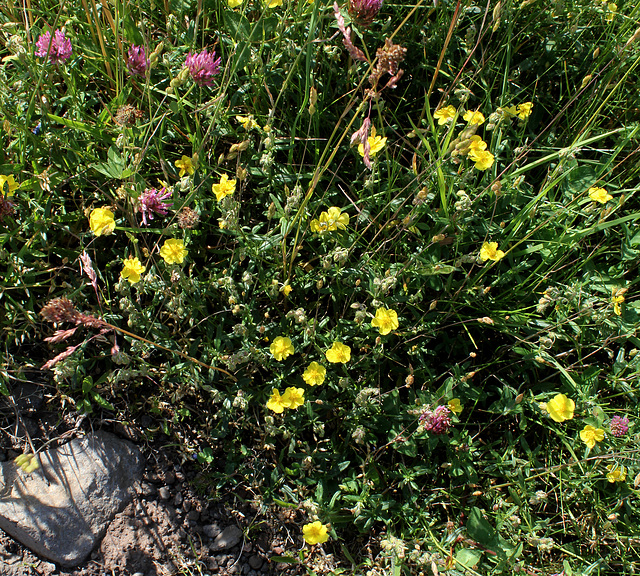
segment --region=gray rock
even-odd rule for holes
[[[158,491],[158,496],[163,500],[167,500],[169,499],[171,494],[169,488],[165,486],[162,486]]]
[[[264,561],[262,557],[258,555],[254,555],[250,556],[248,561],[251,568],[255,570],[259,570],[262,566]]]
[[[239,527],[233,525],[226,528],[217,536],[212,545],[212,550],[226,550],[234,547],[242,541],[243,533]]]
[[[118,512],[122,510],[132,497],[130,488],[142,475],[143,459],[138,448],[105,432],[98,432],[79,439],[75,439],[63,446],[40,454],[42,468],[28,474],[11,462],[0,463],[0,528],[39,555],[65,567],[73,567],[87,558],[105,532],[108,524]]]
[[[174,500],[173,502],[176,507],[180,507],[183,501],[183,497],[181,493],[179,491],[175,496]]]
[[[213,538],[217,537],[221,532],[220,527],[216,524],[209,524],[202,527],[203,534],[208,537]]]

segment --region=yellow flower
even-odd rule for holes
[[[272,395],[266,405],[267,408],[277,413],[282,413],[286,407],[283,401],[283,396],[281,396],[278,390],[274,388],[272,391]]]
[[[227,174],[223,174],[220,179],[220,183],[212,185],[212,190],[216,196],[217,201],[220,201],[227,196],[232,195],[235,191],[236,183],[236,179],[230,181]]]
[[[582,441],[586,444],[588,448],[593,449],[596,443],[597,442],[601,442],[604,438],[604,430],[599,428],[597,429],[591,425],[586,425],[580,433],[580,437]]]
[[[480,253],[480,257],[482,261],[492,260],[493,261],[498,261],[505,256],[505,253],[501,250],[498,249],[498,242],[484,242],[481,249]]]
[[[281,290],[283,293],[285,297],[288,297],[292,290],[292,286],[288,283],[284,285]]]
[[[323,234],[330,231],[334,231],[340,229],[346,229],[349,222],[349,215],[341,212],[341,209],[337,207],[330,207],[327,212],[322,212],[319,218],[311,221],[310,226],[312,232]]]
[[[228,4],[231,9],[235,8],[243,4],[243,0],[228,0]]]
[[[469,156],[472,152],[479,153],[482,151],[486,150],[487,146],[486,142],[484,142],[480,136],[475,135],[470,138],[469,149]]]
[[[614,309],[614,313],[619,316],[621,315],[621,305],[625,300],[624,294],[625,294],[627,290],[626,288],[620,289],[612,288],[612,301]]]
[[[438,109],[434,114],[434,118],[438,120],[438,125],[443,125],[447,123],[452,121],[456,114],[456,108],[450,104],[449,106],[442,108]]]
[[[39,464],[38,460],[34,454],[22,454],[14,459],[15,464],[28,474],[34,471],[39,468]]]
[[[248,131],[254,128],[258,128],[259,124],[255,120],[253,115],[246,116],[242,116],[238,115],[236,119],[242,126],[244,130]],[[242,0],[233,0],[239,2],[238,5],[242,3]]]
[[[627,472],[626,468],[622,465],[613,464],[607,466],[608,473],[607,473],[606,477],[609,483],[621,482],[625,481]]]
[[[522,120],[524,120],[530,116],[532,111],[533,106],[533,102],[526,102],[521,104],[517,105],[516,109],[516,113],[518,117]]]
[[[463,119],[470,124],[482,125],[485,121],[483,114],[477,111],[469,111],[464,114]]]
[[[164,243],[159,253],[164,260],[166,264],[173,264],[175,263],[182,264],[188,252],[184,245],[183,241],[178,239],[167,239]]]
[[[598,202],[604,204],[613,198],[604,188],[598,187],[591,187],[588,191],[589,198],[593,201]]]
[[[461,404],[459,399],[455,398],[448,402],[447,406],[451,412],[452,412],[457,415],[458,415],[462,412],[463,408]]]
[[[308,385],[313,386],[319,385],[323,383],[325,379],[326,375],[326,368],[315,361],[311,362],[303,374],[303,379]]]
[[[281,400],[283,405],[287,408],[293,409],[297,409],[298,407],[303,405],[305,401],[304,396],[304,389],[300,388],[288,387],[283,395]]]
[[[121,276],[126,279],[132,284],[139,282],[142,274],[146,268],[142,265],[137,257],[130,257],[123,260],[123,269],[121,272]]]
[[[319,521],[314,522],[303,526],[303,535],[304,539],[309,545],[313,545],[326,542],[329,539],[327,527]]]
[[[194,173],[195,169],[191,158],[183,155],[181,159],[175,161],[175,166],[180,169],[179,173],[179,177],[182,178],[187,172],[191,177]]]
[[[4,175],[0,175],[0,195],[4,195],[5,197],[9,197],[13,196],[15,191],[18,187],[18,184],[16,183],[13,175],[6,176]],[[5,183],[7,186],[7,191],[5,195],[4,188],[5,190]]]
[[[574,401],[570,399],[564,394],[557,394],[556,396],[547,402],[547,410],[551,418],[556,422],[561,422],[572,419],[574,414],[575,405]]]
[[[351,355],[351,351],[350,347],[339,342],[333,342],[332,347],[325,352],[326,359],[332,363],[345,363],[350,361]]]
[[[107,235],[111,234],[115,229],[116,223],[115,225],[114,215],[110,208],[96,208],[91,213],[89,219],[90,228],[96,236]]]
[[[518,113],[518,107],[514,105],[514,106],[504,108],[500,108],[506,115],[507,117],[516,116]]]
[[[270,8],[274,8],[282,5],[283,4],[283,0],[266,0],[267,7]]]
[[[270,351],[271,353],[277,361],[281,361],[289,356],[295,352],[294,348],[290,339],[287,337],[278,336],[273,341],[270,346]]]
[[[372,157],[374,156],[383,149],[386,143],[387,139],[386,137],[381,137],[376,135],[376,130],[374,126],[371,131],[371,136],[368,137],[368,141],[370,149],[369,155]],[[361,142],[358,147],[358,151],[360,155],[364,157],[364,146]]]
[[[399,326],[397,312],[391,309],[377,308],[375,318],[372,318],[371,325],[378,328],[381,335],[388,335],[392,330],[396,330]]]
[[[469,153],[469,157],[475,164],[475,168],[481,171],[486,170],[492,166],[495,160],[494,156],[491,152],[484,150],[476,151],[472,149]]]
[[[618,6],[614,3],[608,3],[607,6],[608,11],[606,15],[606,19],[608,22],[612,22],[616,13],[618,9]]]

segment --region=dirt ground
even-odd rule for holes
[[[12,390],[12,396],[0,398],[0,461],[10,460],[27,450],[31,443],[37,450],[46,443],[48,449],[69,441],[80,432],[100,427],[138,444],[147,460],[142,480],[133,487],[133,500],[111,523],[99,546],[84,564],[73,569],[63,569],[37,556],[0,530],[0,576],[163,576],[176,574],[199,575],[239,575],[256,576],[275,573],[289,575],[307,573],[301,565],[276,563],[271,558],[283,555],[296,557],[303,546],[295,511],[285,511],[283,516],[276,515],[266,507],[253,505],[251,495],[226,494],[210,496],[200,465],[185,460],[161,435],[151,444],[141,441],[136,429],[116,423],[74,416],[62,417],[45,402],[42,385],[24,382]],[[319,551],[330,564],[332,558]]]

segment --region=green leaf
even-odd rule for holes
[[[464,548],[456,553],[455,559],[457,563],[461,564],[464,568],[471,569],[475,567],[481,559],[482,555],[482,551],[474,549]]]
[[[295,564],[299,562],[296,558],[289,556],[272,556],[269,561],[280,563],[291,564]]]
[[[480,509],[476,507],[474,507],[471,512],[467,524],[467,532],[472,539],[489,548],[493,549],[497,543],[497,532],[489,522],[484,518]]]
[[[567,175],[564,184],[567,191],[573,194],[582,194],[591,187],[595,183],[597,179],[595,171],[591,166],[580,166],[570,171]]]

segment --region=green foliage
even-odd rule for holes
[[[20,183],[6,213],[0,211],[0,318],[5,356],[0,393],[11,393],[11,377],[49,361],[61,408],[122,419],[152,418],[145,433],[170,435],[200,466],[212,489],[249,489],[256,499],[333,525],[331,547],[342,567],[410,574],[435,568],[450,573],[631,573],[638,568],[638,339],[637,269],[640,257],[637,150],[640,130],[637,102],[640,41],[635,35],[640,7],[589,2],[386,4],[370,28],[359,27],[343,15],[368,63],[348,56],[331,4],[290,2],[271,8],[254,1],[232,8],[224,1],[98,4],[43,2],[26,14],[12,4],[0,9],[2,146],[0,173]],[[74,51],[68,62],[56,66],[33,54],[40,31],[64,27]],[[223,58],[213,86],[198,86],[185,68],[185,57],[206,48]],[[38,313],[54,296],[71,299],[81,317],[50,327]],[[371,155],[371,170],[350,139],[368,120],[384,141]],[[543,406],[559,392],[576,401],[574,419],[555,423]],[[88,220],[93,209],[110,206],[117,224],[113,234],[94,235]],[[266,407],[274,391],[303,390],[305,402],[277,413]],[[152,62],[146,75],[131,76],[126,65],[130,45],[143,45]],[[457,399],[461,406],[443,431],[430,428],[432,411]],[[310,573],[323,573],[314,554],[292,549],[273,561],[305,564]],[[172,192],[167,208],[144,213],[143,196],[150,189]],[[399,325],[385,333],[370,323],[379,308],[396,311]],[[589,450],[579,436],[585,424],[604,429],[606,438]],[[290,338],[295,353],[277,361],[269,347],[277,336]],[[169,261],[161,251],[169,238],[183,241],[187,258]],[[309,386],[302,375],[312,361],[328,369],[321,385]],[[335,341],[350,346],[350,361],[331,363],[325,354]],[[144,268],[137,283],[120,276],[126,259],[136,257]],[[627,415],[631,429],[620,437],[610,433],[612,416]],[[380,69],[386,39],[400,69]],[[608,465],[626,467],[624,482],[607,481]],[[477,111],[487,120],[470,126],[464,116]],[[600,187],[613,197],[601,203],[591,195]],[[349,221],[322,216],[336,206]],[[362,557],[362,538],[370,538],[371,558]],[[104,320],[108,326],[91,325],[82,312]],[[440,121],[447,105],[454,110],[448,121]],[[226,177],[228,196],[217,199]]]

